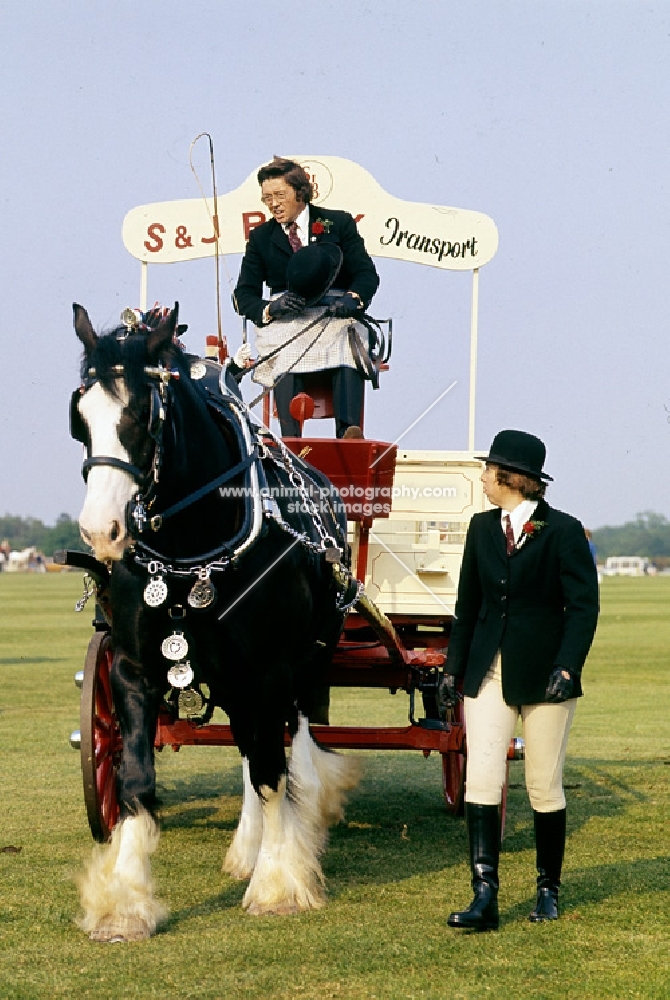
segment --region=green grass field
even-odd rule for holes
[[[221,862],[235,826],[241,795],[240,767],[234,749],[186,748],[157,758],[164,833],[153,867],[159,893],[172,910],[166,930],[148,942],[129,946],[93,944],[78,930],[76,877],[92,848],[83,803],[78,754],[70,749],[67,735],[78,726],[78,692],[71,679],[82,664],[90,634],[91,606],[78,616],[72,609],[81,592],[80,574],[25,576],[0,574],[0,995],[1,1000],[68,998],[299,998],[303,1000],[404,1000],[408,998],[668,998],[670,994],[670,831],[668,827],[668,791],[670,784],[670,578],[606,579],[602,587],[602,615],[596,642],[585,671],[585,691],[574,724],[567,765],[568,835],[560,922],[533,926],[525,919],[535,898],[531,814],[523,786],[523,764],[513,764],[506,836],[501,862],[501,929],[497,934],[467,935],[446,928],[447,912],[470,901],[464,823],[445,814],[441,798],[439,759],[415,753],[362,753],[363,780],[350,801],[346,822],[333,830],[325,864],[330,900],[325,910],[296,917],[252,918],[239,908],[244,887],[221,873]],[[406,696],[351,689],[334,692],[334,722],[403,724],[407,710]]]

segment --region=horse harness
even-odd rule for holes
[[[166,419],[170,384],[181,373],[161,367],[144,366],[150,390],[150,407],[147,430],[154,443],[154,452],[148,472],[112,456],[87,456],[81,468],[85,481],[92,467],[105,465],[126,472],[138,483],[139,491],[128,505],[127,518],[128,530],[134,542],[124,557],[146,571],[148,578],[142,595],[148,608],[165,608],[172,623],[159,648],[168,665],[167,678],[170,688],[165,700],[200,726],[210,721],[215,705],[198,679],[199,666],[189,658],[189,637],[185,627],[187,608],[170,600],[169,578],[193,580],[186,597],[186,604],[198,613],[216,610],[218,594],[211,578],[213,572],[221,572],[235,565],[260,539],[265,522],[272,521],[292,540],[288,550],[298,544],[330,563],[337,594],[335,610],[343,616],[359,601],[363,586],[341,562],[347,542],[330,500],[330,519],[340,543],[329,530],[309,488],[319,485],[310,477],[307,465],[289,452],[284,443],[267,428],[254,428],[249,408],[225,384],[226,369],[207,358],[191,360],[191,379],[202,380],[208,409],[232,428],[241,460],[231,469],[158,514],[149,515],[156,500],[162,465],[164,424]],[[244,515],[238,533],[224,545],[196,557],[168,560],[143,537],[148,528],[158,532],[165,521],[241,474],[244,480]],[[318,542],[312,540],[305,531],[298,531],[284,517],[269,488],[264,463],[270,462],[287,478],[316,529]],[[78,407],[79,398],[98,380],[94,369],[89,369],[85,384],[73,393],[70,412],[71,435],[90,449],[90,443]],[[83,598],[76,604],[79,611],[94,593],[101,599],[100,588],[85,577]],[[121,377],[123,369],[120,365],[112,371]],[[228,607],[218,617],[225,617]]]
[[[150,392],[150,408],[147,431],[154,443],[153,460],[148,471],[112,456],[87,456],[82,466],[82,474],[86,482],[91,467],[108,466],[126,472],[138,483],[139,491],[128,506],[127,516],[128,530],[134,540],[131,557],[137,564],[146,568],[154,580],[165,575],[194,576],[204,585],[213,571],[221,571],[236,563],[260,538],[264,519],[272,520],[286,533],[310,551],[324,555],[328,562],[339,562],[347,541],[330,506],[335,533],[340,535],[340,544],[328,529],[312,496],[307,466],[288,451],[282,440],[265,427],[262,432],[253,426],[249,409],[225,384],[225,369],[209,359],[198,359],[191,362],[191,377],[196,381],[204,379],[207,406],[232,427],[241,458],[235,466],[162,512],[150,515],[160,478],[163,452],[162,441],[171,380],[180,378],[179,371],[158,366],[144,366]],[[243,475],[244,518],[242,526],[234,537],[218,548],[188,559],[178,558],[169,562],[142,537],[147,527],[156,533],[168,519],[222,486],[238,475]],[[320,538],[317,544],[304,532],[299,532],[285,520],[275,499],[270,495],[264,465],[268,460],[286,474],[304,509],[311,517]],[[70,428],[72,437],[90,447],[84,424],[78,409],[80,397],[98,381],[95,369],[91,368],[83,385],[72,394],[70,410]],[[115,366],[113,374],[123,376],[123,366]],[[155,599],[164,588],[154,585]]]

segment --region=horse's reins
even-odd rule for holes
[[[259,358],[240,373],[240,377],[253,372],[258,367],[278,354],[296,340],[314,327],[319,322],[325,318],[333,318],[328,316],[328,310],[324,309],[323,313],[310,322],[308,325],[298,331],[294,335],[264,356]],[[317,336],[320,336],[323,331],[322,329]]]
[[[379,367],[389,358],[391,345],[391,333],[389,329],[388,355],[386,352],[385,339],[378,321],[365,313],[355,316],[348,327],[349,344],[356,368],[364,379],[369,379],[374,389],[379,388]],[[283,343],[245,369],[239,377],[252,372],[258,367],[277,355],[300,337],[311,330],[315,325],[325,319],[325,323],[313,339],[291,365],[274,380],[272,385],[266,388],[248,404],[251,409],[272,392],[283,378],[290,373],[312,348],[319,338],[325,331],[332,317],[326,308],[321,314]],[[355,322],[360,322],[380,345],[379,353],[374,353],[374,349],[366,349],[355,326]]]
[[[321,320],[326,319],[324,325],[308,345],[292,364],[274,380],[272,385],[266,388],[253,400],[248,404],[251,409],[265,398],[270,392],[274,390],[281,380],[293,370],[294,368],[311,349],[320,337],[325,331],[332,317],[327,315],[327,309],[320,316],[315,318],[309,325],[305,327],[283,344],[255,363],[251,369],[255,368],[277,354],[311,329]]]
[[[372,347],[366,348],[353,322],[348,327],[349,344],[357,370],[363,377],[371,382],[373,389],[379,389],[379,374],[382,364],[388,361],[391,352],[392,332],[391,319],[388,320],[389,330],[388,349],[379,321],[364,313],[356,318],[367,330],[374,343]],[[375,350],[378,344],[379,349]]]
[[[158,531],[167,519],[180,512],[220,487],[240,473],[247,469],[258,458],[258,451],[255,447],[248,457],[214,480],[190,494],[161,513],[151,517],[150,525],[153,531]]]

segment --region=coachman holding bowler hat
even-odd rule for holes
[[[503,430],[494,437],[481,478],[487,498],[496,508],[473,516],[466,539],[454,621],[438,698],[443,708],[455,705],[457,680],[462,680],[468,753],[465,798],[474,899],[466,910],[450,913],[449,926],[477,930],[498,929],[498,867],[500,832],[499,809],[506,772],[506,755],[519,715],[523,725],[526,785],[533,811],[537,867],[537,902],[528,919],[534,922],[556,919],[566,830],[566,804],[562,777],[568,737],[578,697],[582,696],[581,672],[595,633],[598,613],[598,586],[596,570],[581,522],[549,506],[543,498],[549,477],[543,470],[546,448],[536,436],[517,430]]]
[[[283,435],[299,436],[301,427],[289,414],[289,402],[302,389],[302,374],[325,370],[332,374],[333,407],[338,437],[342,437],[350,426],[357,429],[362,409],[364,380],[350,347],[349,327],[354,327],[362,342],[368,339],[367,329],[355,321],[366,311],[380,280],[351,214],[312,205],[313,187],[304,169],[294,161],[276,157],[259,170],[257,177],[261,190],[261,199],[273,217],[251,231],[234,295],[235,309],[256,325],[256,346],[262,358],[275,351],[270,363],[257,366],[253,380],[275,388],[275,397]],[[320,328],[314,325],[326,307],[329,317],[324,330],[310,347]],[[299,332],[309,327],[303,339]],[[270,291],[264,298],[264,286]]]

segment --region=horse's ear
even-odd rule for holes
[[[97,336],[93,328],[86,310],[79,304],[73,302],[74,326],[75,330],[78,337],[84,346],[86,353],[90,355],[97,342]]]
[[[154,362],[163,351],[171,346],[174,338],[178,323],[179,304],[176,301],[174,308],[158,327],[151,329],[147,336],[147,352],[148,358]]]

